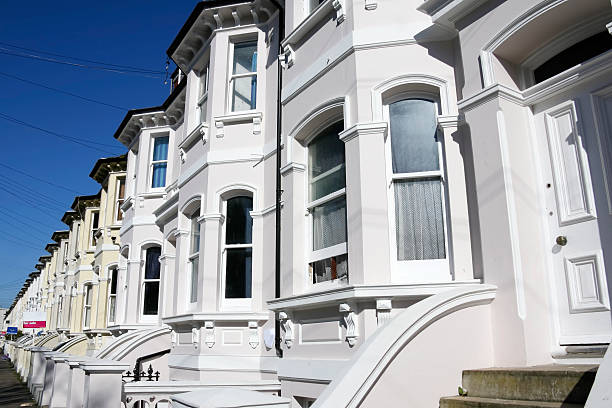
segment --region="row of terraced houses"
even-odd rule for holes
[[[170,96],[158,106],[131,110],[121,121],[113,137],[126,147],[125,155],[98,159],[89,176],[100,184],[100,192],[76,198],[62,219],[67,229],[56,231],[4,318],[3,325],[22,327],[25,312],[45,312],[47,326],[2,343],[41,407],[465,407],[471,398],[522,399],[484,394],[471,376],[462,375],[469,396],[449,397],[457,393],[463,371],[500,366],[529,371],[529,366],[586,366],[584,373],[601,363],[612,336],[609,278],[612,278],[612,9],[610,0],[211,0],[198,2],[166,52],[176,65]]]

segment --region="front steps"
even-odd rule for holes
[[[539,408],[574,408],[583,407],[593,384],[597,370],[598,365],[547,365],[540,366],[517,368],[494,368],[464,371],[462,378],[462,388],[467,392],[466,396],[445,397],[440,399],[440,408],[524,408],[528,407]]]

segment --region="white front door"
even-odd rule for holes
[[[551,253],[559,326],[559,341],[560,345],[609,343],[612,338],[609,287],[612,283],[612,86],[603,87],[599,85],[583,86],[571,92],[550,99],[533,107],[539,147],[542,158],[549,228],[547,247]]]

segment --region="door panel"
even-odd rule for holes
[[[612,338],[612,327],[608,282],[611,269],[610,260],[612,221],[609,193],[606,151],[610,137],[609,128],[604,128],[610,120],[608,116],[597,118],[600,113],[612,108],[609,98],[603,98],[591,89],[583,88],[546,102],[546,107],[534,105],[534,116],[542,160],[543,172],[547,184],[546,196],[549,226],[549,247],[551,251],[559,327],[559,341],[560,345],[603,343],[609,343]]]

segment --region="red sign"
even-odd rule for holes
[[[23,321],[23,328],[45,328],[46,326],[46,322],[44,321]]]

